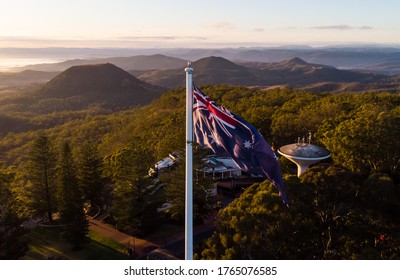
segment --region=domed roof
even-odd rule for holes
[[[305,143],[293,143],[295,144],[291,144],[281,147],[279,150],[281,154],[285,154],[293,157],[304,158],[312,159],[317,158],[325,158],[330,156],[330,152],[327,150],[319,146],[311,144]]]

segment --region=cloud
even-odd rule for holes
[[[314,26],[309,28],[311,29],[330,30],[369,30],[374,29],[370,26],[365,25],[361,26],[351,26],[347,24],[340,24],[338,25],[330,25]]]
[[[121,37],[118,37],[114,39],[121,40],[157,40],[175,40],[179,38],[175,36],[125,36]]]
[[[360,26],[356,29],[365,30],[369,30],[373,29],[373,27],[364,25],[365,26]]]
[[[30,48],[35,47],[90,47],[130,47],[133,45],[142,47],[144,46],[149,47],[153,47],[161,45],[168,45],[192,42],[207,42],[214,39],[212,36],[140,36],[126,36],[98,38],[76,37],[33,37],[11,36],[0,36],[0,48],[19,47],[26,47]]]
[[[254,31],[257,32],[262,32],[266,30],[263,28],[254,28]]]
[[[214,23],[208,24],[207,28],[208,27],[210,29],[226,30],[231,30],[235,29],[235,27],[232,23],[228,22],[216,22]]]
[[[124,36],[122,37],[117,37],[113,40],[133,41],[137,41],[135,40],[142,41],[166,41],[193,40],[208,40],[209,38],[210,37],[198,36]]]

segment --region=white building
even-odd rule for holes
[[[220,157],[212,156],[212,157],[204,159],[205,163],[208,166],[198,171],[204,172],[204,176],[208,175],[212,175],[212,176],[214,180],[219,179],[224,179],[236,177],[241,175],[242,171],[237,167],[231,158],[227,157]]]

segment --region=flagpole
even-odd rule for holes
[[[192,145],[193,141],[193,99],[192,78],[192,74],[193,70],[189,61],[186,69],[185,67],[186,77],[186,182],[185,186],[186,190],[185,205],[185,260],[193,260],[193,156],[193,149]]]

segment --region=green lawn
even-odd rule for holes
[[[23,259],[43,260],[44,259],[64,259],[87,260],[108,260],[129,259],[125,248],[120,244],[108,238],[106,238],[90,230],[88,235],[89,239],[89,242],[85,244],[81,250],[77,251],[71,250],[71,245],[66,242],[61,236],[59,228],[45,228],[37,227],[28,234],[29,242],[29,248],[24,258]]]

